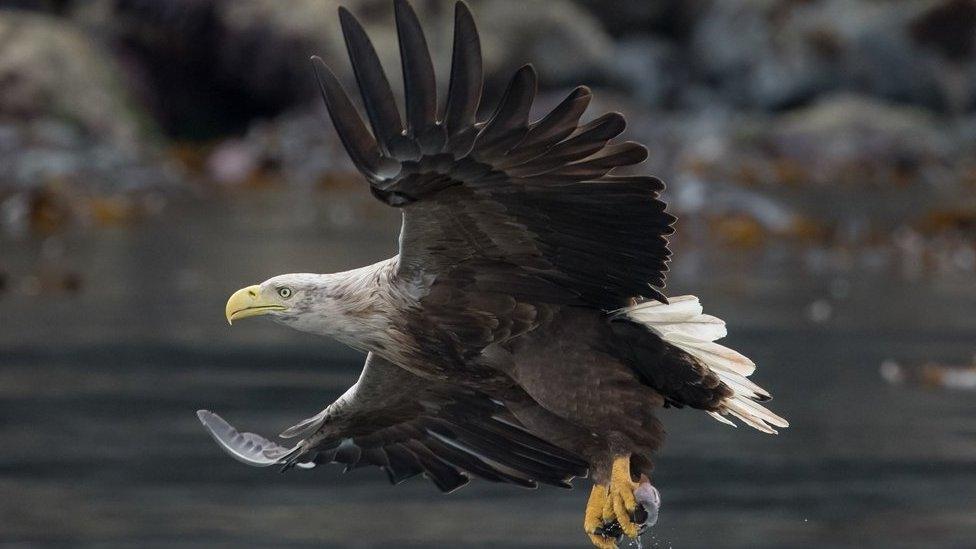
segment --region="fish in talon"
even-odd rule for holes
[[[634,494],[640,509],[647,515],[640,521],[643,525],[643,528],[648,528],[653,526],[657,523],[661,501],[660,493],[657,488],[650,484],[649,479],[643,475],[640,483]]]

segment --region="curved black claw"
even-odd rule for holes
[[[608,523],[604,523],[595,529],[594,534],[607,538],[611,538],[617,541],[619,541],[623,534],[622,528],[617,520],[614,520]]]
[[[595,533],[608,538],[612,538],[618,541],[623,537],[623,530],[618,521],[615,519],[609,522],[606,522],[596,529]],[[642,504],[637,507],[634,513],[630,515],[631,520],[638,526],[638,535],[643,534],[653,524],[648,524],[649,513]]]

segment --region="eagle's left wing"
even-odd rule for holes
[[[252,466],[312,467],[324,463],[343,463],[349,469],[372,465],[383,468],[393,484],[423,473],[443,491],[451,491],[466,484],[471,476],[528,487],[541,483],[566,487],[573,477],[586,475],[587,465],[583,460],[530,434],[514,421],[503,406],[479,392],[445,383],[425,380],[370,353],[359,381],[324,411],[281,433],[284,438],[303,437],[295,446],[286,447],[252,433],[241,433],[214,413],[202,409],[197,416],[222,448],[236,459]]]
[[[456,4],[453,62],[445,106],[439,115],[434,71],[427,44],[414,11],[405,0],[394,0],[405,87],[405,117],[401,117],[394,94],[365,30],[348,11],[340,8],[340,20],[369,124],[365,123],[332,70],[316,57],[316,67],[324,98],[335,127],[356,167],[367,177],[373,195],[404,212],[400,246],[400,276],[419,287],[421,293],[437,282],[443,295],[428,297],[428,302],[451,306],[457,314],[483,305],[466,301],[490,294],[512,298],[487,304],[491,314],[479,318],[465,318],[441,328],[478,325],[490,328],[499,314],[522,313],[521,303],[576,304],[610,311],[626,306],[639,296],[666,301],[662,293],[669,254],[666,238],[675,219],[657,197],[664,185],[655,177],[623,175],[618,170],[644,161],[648,151],[636,142],[610,142],[624,130],[625,120],[619,113],[609,113],[584,124],[580,121],[592,95],[589,89],[580,86],[548,114],[533,124],[529,119],[536,91],[536,74],[528,64],[517,71],[492,116],[477,122],[483,81],[480,41],[471,13],[462,1]],[[486,343],[475,337],[469,348]]]

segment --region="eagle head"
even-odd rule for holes
[[[266,315],[275,321],[297,330],[332,337],[357,349],[370,350],[387,339],[390,328],[388,304],[378,298],[377,285],[386,285],[390,269],[396,265],[387,261],[363,268],[334,274],[317,274],[301,273],[278,275],[259,284],[242,288],[231,295],[225,307],[225,316],[229,323],[244,318]]]
[[[256,316],[269,315],[278,320],[300,315],[310,310],[316,296],[323,289],[318,275],[306,274],[286,274],[271,278],[259,284],[245,287],[233,293],[228,300],[225,309],[226,318],[230,324],[239,319]]]

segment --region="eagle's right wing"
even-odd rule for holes
[[[240,461],[255,466],[310,467],[323,463],[343,463],[349,469],[372,465],[383,468],[393,484],[423,473],[443,491],[451,491],[466,484],[471,476],[528,487],[542,483],[565,487],[573,477],[586,475],[588,465],[577,456],[541,440],[519,426],[509,415],[503,406],[480,392],[441,382],[426,380],[370,353],[359,381],[324,411],[281,433],[283,438],[302,437],[298,443],[288,448],[252,433],[240,433],[216,414],[201,409],[197,416],[224,450]]]

